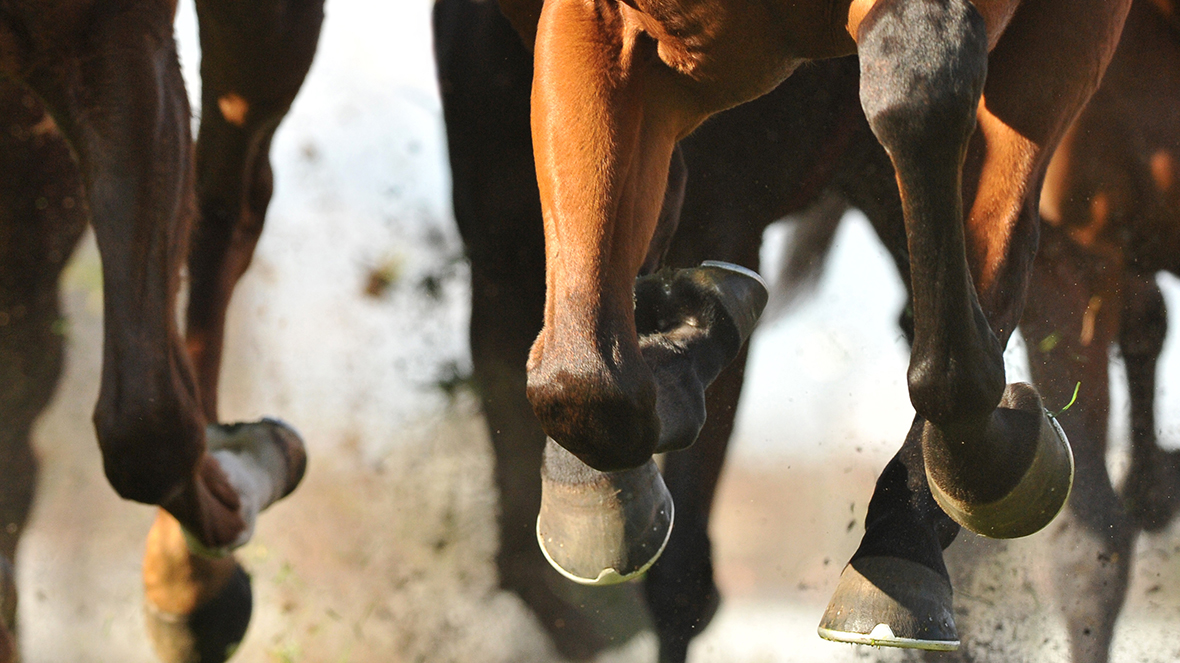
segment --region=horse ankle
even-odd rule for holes
[[[651,457],[658,441],[660,426],[656,411],[656,386],[653,378],[636,349],[633,360],[625,361],[615,355],[608,358],[597,352],[543,353],[540,361],[530,361],[526,393],[535,413],[547,435],[588,465],[599,471],[612,471],[639,467]]]

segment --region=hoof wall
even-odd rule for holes
[[[952,614],[952,590],[948,581],[935,572],[920,564],[894,557],[867,557],[852,561],[843,571],[835,593],[821,621],[818,631],[819,637],[836,642],[940,651],[955,651],[960,645]]]
[[[769,299],[768,290],[765,282],[759,274],[742,266],[726,262],[709,260],[704,262],[695,270],[694,279],[703,286],[711,287],[717,291],[717,298],[734,324],[743,343],[751,335]]]
[[[1039,396],[1029,384],[1009,384],[998,407],[1031,413],[1040,413],[1040,423],[1035,454],[1025,475],[1008,494],[993,502],[982,504],[970,504],[956,499],[943,490],[928,473],[929,485],[933,496],[944,512],[965,528],[984,536],[1003,539],[1028,536],[1047,526],[1065,506],[1071,491],[1074,475],[1074,460],[1067,437],[1054,417],[1043,407]]]
[[[236,650],[246,632],[252,612],[252,591],[248,574],[239,566],[221,593],[187,616],[164,612],[145,600],[145,619],[147,632],[158,657],[166,663],[220,663],[229,659]]]
[[[537,523],[537,538],[543,554],[552,566],[566,578],[585,585],[607,585],[620,583],[640,576],[658,559],[669,539],[674,519],[672,499],[654,462],[650,460],[640,468],[606,473],[593,470],[550,440],[547,445],[542,472],[542,501]]]
[[[278,489],[274,502],[288,496],[300,483],[306,471],[307,461],[306,449],[300,434],[292,427],[279,419],[265,418],[256,422],[228,424],[210,424],[206,430],[207,447],[210,452],[225,451],[238,454],[247,454],[257,457],[257,462],[270,470]],[[277,454],[281,463],[266,457]]]

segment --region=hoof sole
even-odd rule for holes
[[[145,618],[146,628],[156,654],[165,663],[220,663],[230,659],[246,633],[252,611],[252,593],[249,576],[239,565],[226,586],[217,596],[190,614],[180,615],[164,612],[145,600]]]
[[[238,452],[249,452],[263,441],[270,441],[284,460],[285,472],[280,483],[281,489],[278,499],[284,498],[296,489],[305,474],[307,465],[306,447],[300,435],[293,427],[278,419],[268,417],[255,422],[228,424],[210,424],[206,431],[207,447],[210,452],[222,450]]]
[[[952,614],[952,590],[948,581],[921,564],[894,557],[865,557],[850,562],[841,575],[837,588],[818,628],[819,637],[836,642],[940,651],[955,651],[960,645]]]
[[[654,462],[650,460],[640,468],[606,473],[594,471],[550,440],[547,445],[542,474],[542,501],[537,523],[537,539],[544,556],[557,571],[570,580],[587,585],[607,585],[620,583],[641,576],[658,558],[669,540],[674,518],[672,499]]]
[[[1072,452],[1067,437],[1056,420],[1041,404],[1040,398],[1030,385],[1018,383],[1008,386],[999,406],[1028,411],[1034,408],[1042,413],[1036,451],[1029,467],[1024,476],[1008,494],[996,501],[983,504],[970,504],[957,500],[946,493],[928,473],[928,481],[932,495],[944,512],[961,525],[974,532],[987,537],[1004,539],[1028,536],[1047,526],[1065,506],[1072,489],[1075,468]]]

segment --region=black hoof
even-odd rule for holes
[[[180,615],[164,612],[145,600],[145,620],[147,630],[157,656],[165,663],[220,663],[229,659],[237,649],[246,632],[252,612],[252,593],[249,576],[239,565],[223,590],[207,603],[188,615]]]
[[[742,342],[748,339],[753,331],[769,297],[765,281],[756,272],[735,264],[719,261],[703,261],[698,269],[690,270],[690,279],[703,288],[712,291],[718,302],[733,325]]]
[[[552,441],[548,439],[542,469],[542,498],[537,524],[537,538],[543,553],[552,566],[564,576],[576,582],[589,585],[605,585],[623,582],[639,576],[651,566],[662,552],[670,535],[673,522],[672,499],[654,462],[650,460],[639,468],[606,473],[592,469]]]
[[[705,390],[728,364],[734,360],[753,331],[768,299],[765,283],[755,272],[733,264],[709,261],[696,268],[661,271],[637,280],[635,286],[635,313],[641,353],[657,384],[656,410],[660,423],[660,433],[656,453],[685,449],[695,441],[705,421]]]
[[[953,617],[951,586],[945,578],[923,565],[896,557],[865,557],[851,561],[841,575],[837,588],[817,630],[822,638],[836,642],[954,652],[960,645]]]
[[[1037,447],[1028,469],[1012,490],[995,501],[979,504],[957,499],[941,486],[927,469],[930,491],[939,505],[952,519],[973,532],[992,538],[1017,538],[1033,534],[1048,525],[1064,507],[1071,491],[1074,474],[1074,461],[1069,443],[1064,432],[1054,417],[1045,410],[1035,389],[1026,383],[1009,384],[998,406],[1040,417],[1036,442]]]

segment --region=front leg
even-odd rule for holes
[[[919,416],[906,444],[920,446],[923,468],[915,467],[912,451],[899,456],[910,493],[919,497],[926,489],[959,524],[990,536],[1020,536],[1041,529],[1060,509],[1068,496],[1073,466],[1067,441],[1044,411],[1036,391],[1028,385],[1006,386],[1001,352],[1020,316],[1037,233],[1036,198],[1045,159],[1091,93],[1113,51],[1128,3],[1044,3],[1021,6],[989,56],[989,27],[971,3],[878,0],[860,23],[856,37],[861,59],[861,97],[870,125],[894,164],[904,213],[913,299],[914,340],[909,375],[910,396]],[[875,540],[873,524],[887,520],[872,516],[862,546],[846,571],[821,626],[826,638],[938,649],[956,646],[954,632],[937,625],[951,611],[949,585],[938,548],[925,535],[902,547]],[[873,501],[895,511],[898,523],[925,510],[884,496],[902,493],[883,474]],[[917,578],[929,589],[900,603],[889,588],[914,584]],[[927,525],[897,528],[899,532],[930,533]],[[1061,76],[1060,62],[1070,62],[1072,75]]]
[[[688,82],[661,61],[656,42],[641,28],[637,10],[620,3],[559,0],[544,5],[537,31],[532,101],[532,132],[546,240],[546,298],[543,328],[529,354],[527,395],[552,444],[545,455],[538,539],[552,563],[574,580],[595,584],[622,580],[640,574],[662,550],[672,523],[672,502],[651,457],[654,451],[687,447],[694,440],[704,420],[704,388],[737,353],[765,304],[766,292],[756,275],[732,266],[708,266],[676,273],[658,273],[636,284],[635,278],[653,249],[675,143],[708,114]]]
[[[932,492],[944,510],[969,529],[994,537],[1024,536],[1041,528],[1059,511],[1069,492],[1071,464],[1067,443],[1044,413],[1039,397],[1031,387],[1005,384],[1001,352],[1020,315],[1037,233],[1035,198],[1047,156],[1091,93],[1112,53],[1127,6],[1097,2],[1083,16],[1053,3],[1021,8],[988,59],[988,25],[966,0],[949,4],[879,2],[860,25],[862,100],[870,125],[894,162],[905,215],[914,303],[915,338],[909,373],[911,401],[924,420],[923,449]],[[1076,75],[1062,77],[1050,62],[1071,61]],[[1030,80],[1049,89],[1032,93]],[[929,43],[943,44],[941,52],[931,52]],[[963,177],[969,138],[972,152]],[[978,109],[979,129],[971,139]]]
[[[671,75],[656,54],[656,44],[627,19],[621,5],[560,0],[544,4],[536,40],[532,109],[534,149],[546,237],[546,303],[543,328],[530,354],[528,395],[546,433],[591,467],[605,471],[632,468],[644,463],[655,450],[661,427],[655,411],[656,385],[650,370],[640,357],[631,289],[654,236],[675,141],[693,121],[676,117],[666,96]]]

